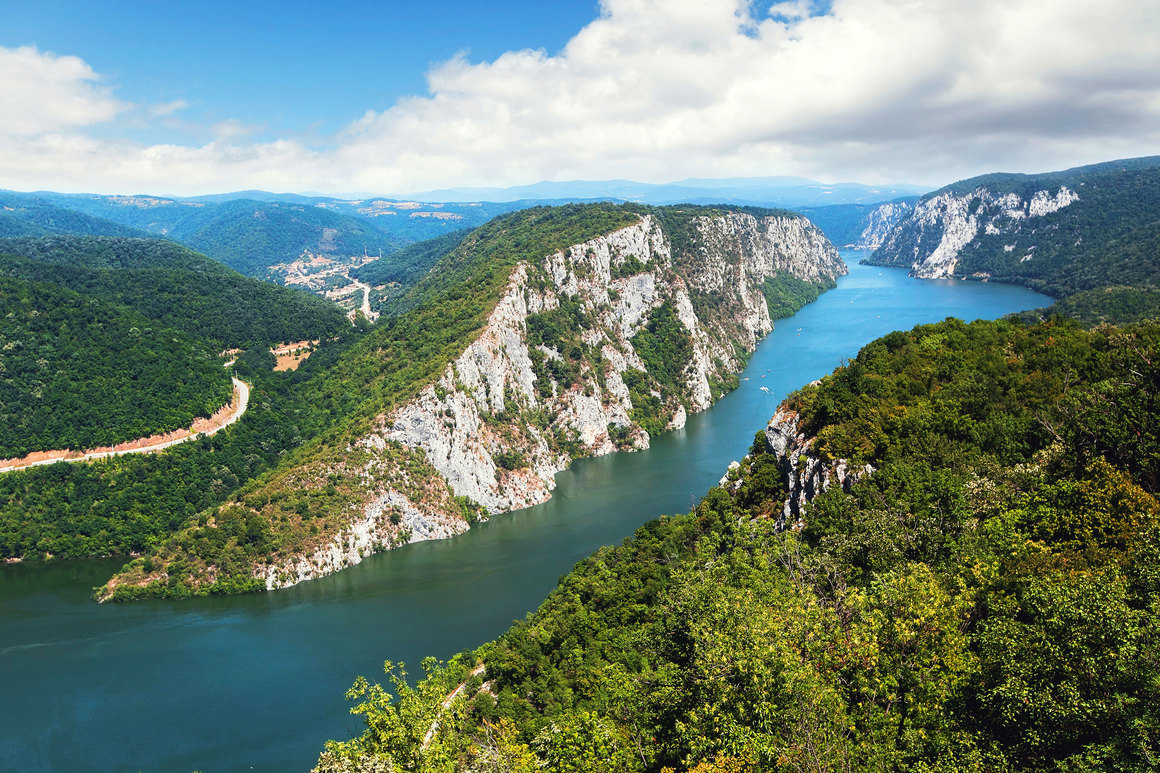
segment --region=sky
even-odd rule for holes
[[[845,0],[762,3],[745,0],[522,0],[395,2],[81,2],[77,0],[0,1],[0,187],[18,190],[189,195],[255,188],[280,192],[403,194],[436,188],[527,184],[543,180],[606,179],[669,182],[691,177],[802,176],[829,182],[942,184],[991,171],[1039,172],[1123,157],[1160,154],[1160,0]]]

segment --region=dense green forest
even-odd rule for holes
[[[0,276],[47,282],[124,307],[173,328],[213,341],[220,348],[267,346],[281,342],[334,337],[349,326],[342,312],[330,301],[302,291],[282,287],[243,276],[225,266],[187,248],[165,240],[60,236],[43,238],[0,239]]]
[[[351,271],[351,276],[373,286],[392,284],[396,284],[406,288],[413,285],[434,266],[437,261],[451,252],[460,244],[470,231],[463,228],[444,235],[412,244],[377,260]]]
[[[813,282],[800,279],[783,272],[775,277],[766,279],[762,287],[768,306],[771,319],[776,320],[791,316],[808,304],[817,300],[821,293],[836,286],[836,282]]]
[[[1126,322],[1160,316],[1157,276],[1160,271],[1160,157],[1123,160],[1040,175],[994,174],[961,181],[927,195],[923,200],[949,192],[967,196],[984,187],[993,199],[1015,193],[1027,202],[1039,190],[1053,195],[1064,185],[1079,198],[1052,213],[980,231],[962,250],[955,275],[986,274],[995,280],[1020,283],[1059,299],[1076,299],[1052,311],[1075,314],[1088,321]],[[911,265],[920,231],[905,226],[901,237],[893,249],[884,244],[867,262],[885,265]],[[1144,289],[1133,294],[1096,292],[1112,287]],[[980,211],[983,201],[975,197],[970,212]],[[981,213],[991,218],[992,210]]]
[[[137,314],[50,284],[0,277],[0,446],[0,458],[19,457],[33,451],[67,448],[86,449],[186,427],[198,416],[209,416],[230,400],[233,388],[214,347]]]
[[[189,248],[168,240],[150,237],[117,238],[77,235],[53,235],[44,237],[0,238],[0,254],[14,255],[45,264],[94,269],[166,269],[179,268],[207,276],[221,277],[236,276],[234,272],[224,265]]]
[[[389,690],[360,679],[347,695],[367,724],[362,737],[326,747],[318,771],[393,770],[626,771],[1147,771],[1160,762],[1160,425],[1160,325],[1086,331],[1071,323],[961,322],[950,320],[877,339],[844,368],[787,399],[820,458],[873,464],[875,471],[847,488],[834,485],[805,508],[802,525],[777,531],[789,470],[760,432],[743,464],[687,514],[654,520],[619,547],[602,549],[565,576],[541,608],[492,643],[444,663],[424,662],[425,678],[413,685],[399,666],[388,663]],[[444,709],[443,699],[461,682],[466,688]]]
[[[281,463],[287,453],[302,445],[325,426],[327,418],[300,397],[300,384],[311,376],[311,360],[295,373],[273,373],[269,369],[273,362],[249,369],[246,354],[238,364],[239,375],[253,385],[250,405],[243,419],[226,431],[174,447],[161,454],[123,456],[87,464],[57,464],[0,475],[0,558],[23,557],[34,559],[50,554],[63,559],[147,552],[186,525],[191,518],[224,501],[239,486]],[[330,342],[312,356],[331,362],[355,338],[353,333],[345,340]],[[251,539],[259,540],[264,532],[256,526]]]
[[[170,449],[165,454],[125,457],[86,465],[60,464],[0,475],[0,557],[41,556],[83,557],[144,551],[181,527],[190,516],[224,500],[237,487],[272,466],[319,431],[330,418],[301,399],[302,384],[334,362],[361,335],[332,304],[318,297],[250,279],[189,249],[164,240],[53,236],[0,240],[0,252],[18,252],[26,258],[0,254],[0,285],[5,313],[0,326],[0,458],[60,447],[90,447],[190,425],[193,415],[211,413],[230,399],[230,381],[218,354],[224,346],[245,346],[235,370],[254,386],[247,415],[229,431]],[[295,373],[273,374],[269,344],[320,337],[324,345]]]

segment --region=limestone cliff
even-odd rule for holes
[[[653,434],[683,426],[688,413],[704,410],[733,386],[748,354],[772,328],[771,307],[781,313],[847,271],[833,246],[806,218],[771,210],[577,206],[512,213],[472,233],[430,271],[427,295],[417,285],[412,306],[372,330],[314,393],[337,405],[355,391],[343,420],[270,474],[236,493],[229,503],[205,512],[148,559],[132,563],[100,592],[101,598],[281,588],[343,569],[376,552],[418,540],[452,537],[491,515],[540,503],[551,497],[555,476],[576,458],[647,447]]]
[[[799,524],[804,506],[811,500],[834,485],[847,489],[860,478],[875,472],[870,464],[853,468],[844,460],[826,462],[810,451],[812,440],[798,431],[798,416],[794,411],[782,408],[771,419],[766,429],[766,438],[769,450],[778,456],[780,469],[790,491],[785,501],[779,526]]]
[[[365,554],[407,541],[450,536],[466,529],[464,502],[483,507],[480,517],[537,504],[549,499],[555,476],[574,458],[648,446],[652,431],[682,427],[688,413],[710,407],[743,366],[743,359],[773,327],[763,287],[766,279],[785,274],[806,281],[827,283],[847,271],[834,248],[808,220],[787,214],[716,213],[668,221],[663,211],[641,215],[638,223],[514,267],[501,298],[477,338],[416,398],[375,420],[369,432],[354,440],[349,449],[360,462],[343,467],[346,474],[369,469],[364,497],[347,527],[311,552],[261,569],[267,588],[283,587],[358,562]],[[657,363],[655,352],[638,350],[664,336],[683,340],[684,362]],[[438,475],[425,490],[415,488],[413,471],[416,455]]]
[[[844,459],[828,463],[811,451],[812,439],[799,431],[799,418],[796,412],[782,406],[770,420],[765,430],[765,451],[775,457],[778,471],[787,491],[785,498],[770,515],[778,529],[799,528],[802,524],[802,514],[807,503],[835,484],[847,490],[859,479],[874,472],[873,466],[851,467]],[[752,475],[753,454],[746,456],[741,462],[733,461],[719,482],[720,486],[732,492],[740,491],[747,475]]]
[[[890,265],[909,265],[914,276],[921,278],[942,278],[956,275],[962,255],[981,235],[1002,236],[1011,242],[1004,247],[1008,254],[1017,248],[1020,237],[1034,232],[1041,219],[1066,207],[1080,199],[1079,195],[1064,184],[1053,190],[1040,189],[1025,195],[982,186],[964,192],[948,189],[921,200],[910,215],[900,222],[884,239],[873,257],[873,262]],[[1034,244],[1019,253],[1022,261],[1032,260]]]
[[[914,209],[914,203],[909,200],[887,202],[876,206],[864,217],[862,230],[853,246],[858,249],[877,250],[893,231]]]

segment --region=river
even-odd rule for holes
[[[855,265],[860,253],[843,252],[852,272],[836,288],[791,318],[782,320],[754,354],[740,387],[708,411],[690,417],[686,429],[655,438],[651,450],[579,461],[558,477],[554,499],[543,505],[500,516],[452,540],[416,544],[372,557],[344,572],[282,591],[239,597],[97,606],[88,595],[121,564],[120,560],[0,565],[0,769],[26,771],[306,771],[327,739],[348,738],[362,730],[342,696],[358,674],[380,678],[383,660],[406,661],[414,675],[423,656],[445,657],[488,641],[537,606],[564,573],[598,546],[619,543],[645,521],[661,514],[687,511],[748,447],[786,393],[825,374],[867,342],[890,331],[945,318],[997,318],[1009,312],[1048,305],[1051,299],[1019,287],[974,282],[913,280],[901,270]]]

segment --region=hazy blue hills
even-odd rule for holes
[[[796,208],[870,204],[926,191],[915,185],[868,186],[854,183],[826,184],[800,177],[759,177],[751,178],[691,179],[661,185],[622,180],[549,182],[503,188],[461,188],[433,191],[406,197],[364,195],[348,198],[248,190],[192,197],[0,192],[0,237],[63,234],[126,236],[159,235],[185,244],[245,274],[272,279],[269,267],[292,262],[308,253],[341,260],[366,253],[387,255],[407,245],[479,226],[501,214],[538,205],[598,201],[633,202],[657,205],[681,203]],[[831,225],[854,221],[853,213],[837,212],[826,219]]]
[[[269,266],[296,260],[306,252],[325,255],[347,256],[369,252],[391,252],[407,242],[387,234],[357,219],[318,207],[280,202],[258,202],[243,199],[228,202],[188,218],[176,225],[169,235],[245,274],[262,277]]]
[[[827,184],[805,178],[787,177],[756,177],[752,178],[690,179],[667,184],[650,184],[625,180],[545,182],[506,188],[451,188],[412,194],[413,198],[424,201],[462,202],[467,201],[568,200],[619,200],[661,205],[680,203],[757,205],[792,208],[853,203],[868,204],[925,193],[928,187],[905,184],[873,186],[856,183]]]
[[[108,236],[143,236],[143,232],[131,226],[52,204],[35,196],[0,191],[0,237],[37,236],[52,234],[74,234]]]
[[[249,191],[184,198],[144,195],[116,195],[6,192],[0,196],[0,236],[36,236],[54,233],[130,236],[157,235],[178,241],[250,276],[264,276],[270,266],[291,262],[308,253],[343,259],[366,252],[386,254],[408,244],[479,225],[500,214],[527,206],[528,202],[429,204],[384,198],[349,199]]]

